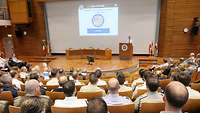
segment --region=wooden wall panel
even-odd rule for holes
[[[200,4],[199,0],[162,0],[161,7],[160,29],[159,42],[159,56],[163,56],[180,57],[184,57],[188,56],[190,52],[194,52],[196,53],[200,52],[200,34],[194,37],[191,37],[190,33],[184,33],[183,30],[186,27],[191,28],[192,22],[194,17],[200,17]]]
[[[23,37],[15,37],[14,40],[15,51],[16,55],[20,56],[24,55],[25,56],[32,56],[30,55],[37,56],[43,56],[44,54],[42,49],[42,45],[41,43],[43,39],[46,39],[45,22],[44,16],[43,3],[36,2],[36,0],[32,0],[32,8],[33,6],[32,13],[33,11],[32,23],[26,28],[27,34],[27,36]]]

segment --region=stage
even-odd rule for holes
[[[95,60],[95,63],[92,65],[88,65],[87,59],[70,59],[70,60],[65,57],[67,56],[56,56],[56,59],[50,62],[49,65],[51,67],[56,67],[66,69],[64,70],[69,71],[72,66],[75,69],[87,70],[87,72],[93,72],[98,68],[100,68],[104,73],[109,72],[125,71],[132,72],[138,69],[139,66],[137,65],[139,64],[138,57],[134,57],[130,60],[119,60],[121,59],[117,56],[112,56],[112,59],[110,60]]]

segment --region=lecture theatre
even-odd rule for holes
[[[0,113],[200,113],[200,7],[200,0],[0,0]]]

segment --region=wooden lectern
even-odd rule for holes
[[[120,59],[124,59],[127,60],[132,58],[133,51],[133,47],[132,43],[119,43],[119,53]]]

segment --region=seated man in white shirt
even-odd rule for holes
[[[98,86],[107,85],[106,81],[100,79],[102,75],[102,71],[99,69],[98,68],[95,72],[96,76],[97,76],[98,80],[97,84]]]
[[[137,83],[141,83],[141,84],[145,82],[144,80],[144,76],[143,75],[146,70],[144,69],[140,69],[139,72],[140,77],[138,79],[134,80],[131,86],[134,87],[136,87]]]
[[[52,69],[51,72],[51,79],[45,84],[48,85],[59,85],[57,77],[58,73],[58,69]]]
[[[124,84],[126,80],[125,79],[125,75],[121,72],[117,74],[117,79],[120,85],[119,93],[120,92],[132,91],[132,88],[127,86]]]
[[[79,73],[75,71],[72,73],[72,77],[75,83],[75,85],[84,85],[84,83],[81,83],[78,78],[79,77]]]
[[[200,99],[200,93],[197,91],[193,89],[189,86],[191,81],[191,74],[190,76],[191,73],[186,71],[184,72],[177,72],[177,74],[173,76],[173,80],[181,82],[184,86],[185,84],[186,89],[187,88],[189,95],[189,99]]]
[[[186,103],[188,99],[188,95],[189,95],[187,90],[185,86],[181,83],[179,82],[173,81],[171,82],[166,86],[165,91],[164,101],[165,103],[165,111],[161,111],[160,113],[182,113],[182,108]]]
[[[68,81],[63,85],[63,86],[65,97],[65,99],[63,100],[55,100],[55,102],[54,106],[57,107],[85,107],[87,106],[86,101],[86,99],[77,99],[77,97],[75,97],[76,92],[75,91],[75,85],[74,81],[70,81],[72,80]]]
[[[90,73],[89,78],[90,83],[88,85],[84,86],[83,85],[80,89],[80,92],[96,92],[100,91],[104,94],[102,95],[105,95],[105,91],[99,87],[97,85],[98,78],[96,77],[95,73]]]
[[[131,98],[120,96],[119,95],[119,91],[118,93],[120,86],[118,80],[115,78],[111,78],[108,83],[109,88],[108,91],[109,94],[104,97],[103,98],[107,104],[108,105],[124,104],[128,104],[133,102],[129,99]]]
[[[12,78],[12,83],[15,87],[16,85],[17,90],[21,90],[21,85],[25,84],[19,80],[18,81],[19,76],[17,72],[15,70],[11,70],[10,73],[10,74]]]
[[[159,87],[159,81],[157,77],[155,76],[151,76],[147,77],[146,81],[147,89],[147,93],[144,94],[140,96],[134,101],[135,105],[135,113],[139,113],[140,111],[141,102],[142,103],[162,103],[163,101],[163,96],[162,94],[157,92],[157,91]]]
[[[149,76],[153,76],[153,73],[151,71],[145,70],[141,75],[143,79],[144,83],[136,86],[136,87],[133,93],[133,98],[137,97],[138,90],[146,90],[147,89],[146,84],[146,80]],[[132,87],[133,87],[133,86],[132,85]]]

